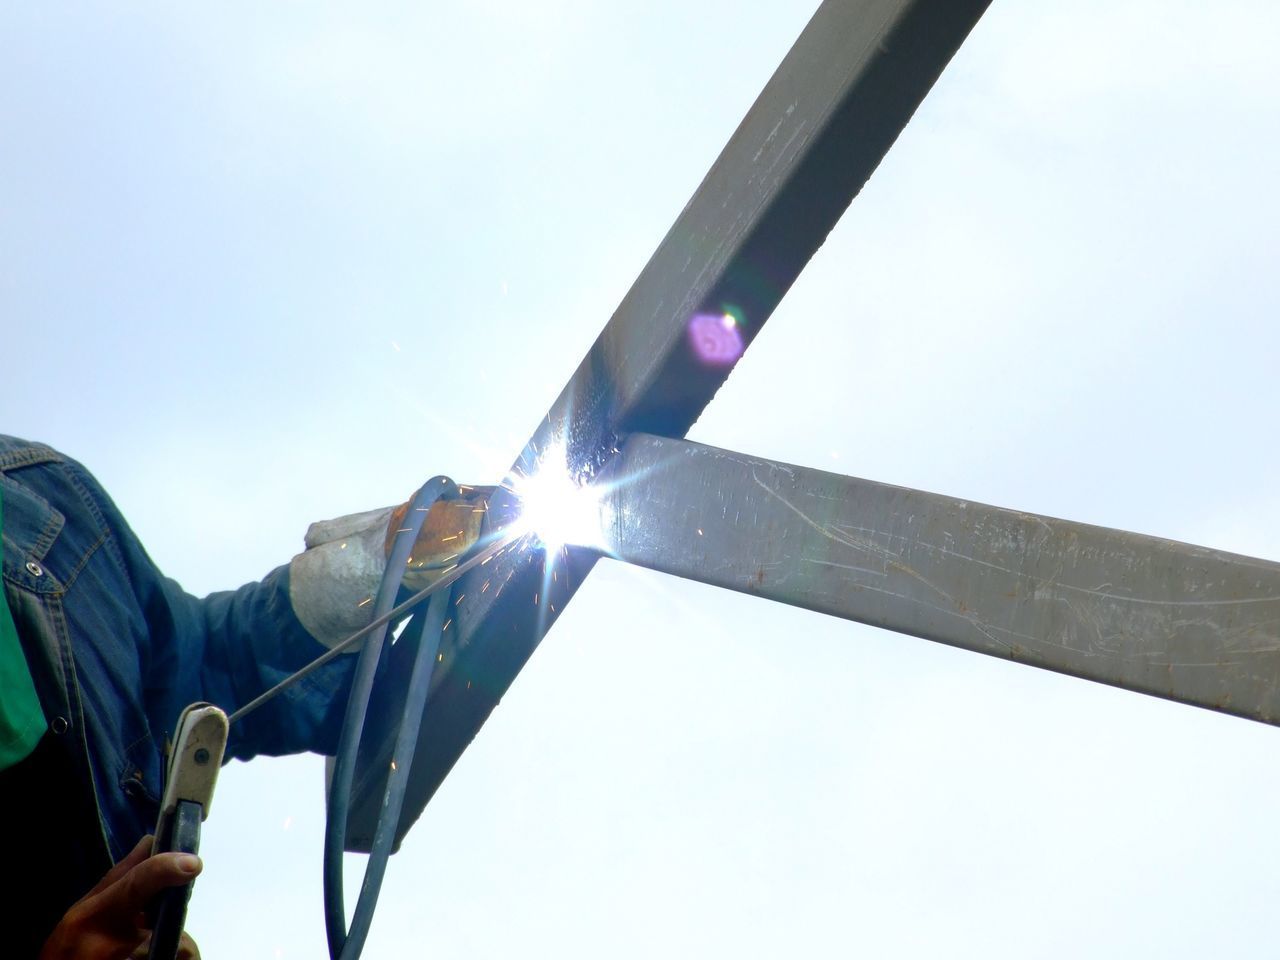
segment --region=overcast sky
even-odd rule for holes
[[[309,521],[401,500],[432,474],[497,482],[812,12],[814,3],[548,3],[534,4],[4,4],[0,12],[0,316],[4,335],[0,431],[47,441],[84,461],[111,491],[162,568],[199,594],[255,579],[299,550]],[[366,957],[833,956],[1090,957],[1259,955],[1276,940],[1280,734],[1274,728],[1116,691],[603,561],[567,610],[392,861]],[[1280,559],[1278,249],[1280,134],[1280,9],[1270,2],[997,1],[690,436],[702,442],[927,490]],[[207,959],[321,957],[322,762],[312,757],[233,764],[223,772],[189,924]]]

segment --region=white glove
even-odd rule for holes
[[[408,503],[311,524],[304,540],[306,549],[290,561],[290,599],[297,618],[313,637],[326,646],[334,646],[371,622],[373,603],[396,534],[405,521]],[[492,487],[470,488],[471,496],[457,500],[438,500],[431,506],[407,564],[403,583],[411,590],[420,590],[446,573],[450,563],[467,552],[480,539],[485,503]]]
[[[297,618],[313,637],[326,646],[333,646],[369,623],[372,617],[373,599],[385,569],[387,529],[394,507],[388,507],[310,524],[305,537],[305,550],[293,558],[290,564],[290,599]]]

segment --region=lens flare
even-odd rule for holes
[[[721,314],[701,313],[693,315],[688,325],[688,334],[690,345],[694,353],[703,363],[713,366],[729,366],[736,362],[746,350],[738,320],[729,311]]]
[[[534,535],[552,554],[567,545],[601,548],[604,540],[601,503],[598,494],[574,475],[567,465],[564,447],[558,446],[546,450],[535,472],[516,481],[512,488],[522,503],[520,516],[517,522],[517,531]]]

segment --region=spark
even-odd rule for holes
[[[397,771],[397,765],[394,759],[390,763],[390,767],[391,771]]]
[[[372,602],[374,597],[370,596],[364,599],[358,603],[358,607],[362,607]]]
[[[702,528],[697,528],[697,533],[699,536],[703,536],[704,532]]]
[[[442,628],[441,632],[447,631],[452,622],[452,618],[449,618],[444,624]]]
[[[443,652],[442,652],[438,654],[437,659],[438,663],[443,661]]]

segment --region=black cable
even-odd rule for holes
[[[375,839],[357,909],[351,934],[346,929],[343,883],[343,860],[355,767],[370,695],[389,624],[385,617],[393,608],[413,546],[431,505],[443,495],[459,496],[458,487],[446,477],[436,477],[424,484],[411,501],[405,525],[397,532],[375,600],[374,619],[383,623],[367,637],[360,653],[353,680],[329,791],[324,854],[324,899],[327,939],[332,960],[356,960],[366,937],[391,845],[377,842],[388,824],[393,838],[408,777],[389,777],[386,800],[395,800],[396,812],[392,817],[385,801],[375,831]],[[396,747],[397,757],[411,716],[415,739],[435,654],[426,665],[427,679],[421,686],[421,703],[407,700]],[[438,610],[442,622],[450,591],[435,594],[428,608],[427,619]],[[414,676],[417,680],[424,648],[432,645],[424,635],[414,667]],[[434,642],[439,645],[438,628]]]

